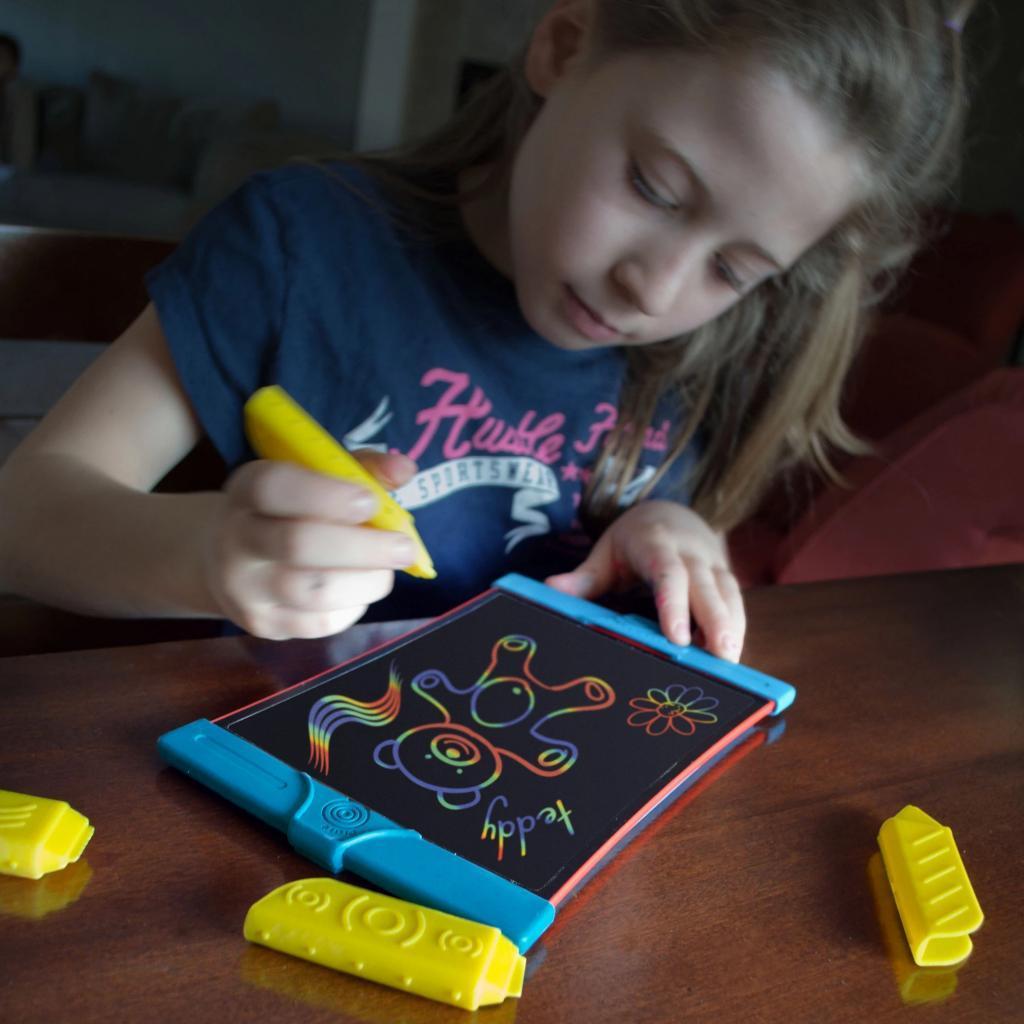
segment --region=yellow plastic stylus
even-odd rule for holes
[[[0,789],[0,873],[38,880],[47,873],[59,870],[78,860],[95,831],[85,817],[63,801]]]
[[[432,579],[437,575],[429,554],[415,527],[413,518],[342,445],[279,386],[274,385],[258,389],[244,405],[245,430],[253,449],[263,458],[292,462],[312,470],[363,486],[377,496],[380,502],[377,512],[366,522],[373,527],[403,533],[411,539],[416,549],[416,559],[404,571],[419,578]]]
[[[964,866],[950,828],[941,824],[915,805],[909,805],[883,823],[878,834],[878,842],[885,868],[914,961],[920,966],[951,966],[963,961],[972,951],[971,934],[981,926],[984,916]]]
[[[309,878],[279,886],[250,907],[243,928],[247,940],[338,970],[469,1010],[502,1002],[508,997],[521,997],[527,960],[499,929],[330,878]]]

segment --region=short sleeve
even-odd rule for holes
[[[282,334],[289,284],[283,218],[274,201],[273,182],[258,175],[206,216],[167,260],[146,275],[147,290],[155,307],[182,384],[200,423],[229,467],[241,463],[249,452],[243,429],[242,404],[260,384],[266,368],[274,359]]]

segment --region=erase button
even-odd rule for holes
[[[321,815],[327,827],[324,831],[332,835],[351,835],[363,828],[370,821],[370,815],[367,809],[357,802],[349,800],[336,800],[324,805],[321,811]]]

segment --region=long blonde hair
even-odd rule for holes
[[[628,370],[617,423],[600,455],[584,501],[589,515],[605,522],[618,512],[641,455],[645,431],[666,395],[675,395],[683,414],[668,456],[640,496],[648,492],[700,432],[701,454],[690,482],[693,507],[717,528],[728,529],[746,517],[780,469],[805,461],[834,477],[830,453],[861,449],[839,414],[843,381],[866,327],[868,315],[921,242],[919,213],[947,196],[957,174],[966,107],[960,32],[964,3],[937,0],[593,0],[594,39],[599,56],[649,49],[725,53],[746,50],[783,73],[867,159],[873,185],[866,199],[785,274],[766,282],[718,318],[685,335],[656,344],[627,348]],[[409,225],[436,234],[458,229],[451,211],[474,194],[501,186],[519,144],[542,102],[527,86],[521,56],[484,84],[439,132],[406,148],[357,158],[405,208]],[[460,170],[487,165],[493,172],[473,194],[458,196],[454,186]]]

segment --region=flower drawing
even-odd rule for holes
[[[661,735],[671,730],[680,735],[693,735],[698,724],[714,724],[719,720],[712,710],[720,704],[717,698],[706,696],[700,687],[688,687],[676,684],[663,689],[653,688],[648,690],[646,697],[634,698],[628,703],[635,709],[627,718],[628,725],[645,729],[650,736]]]

